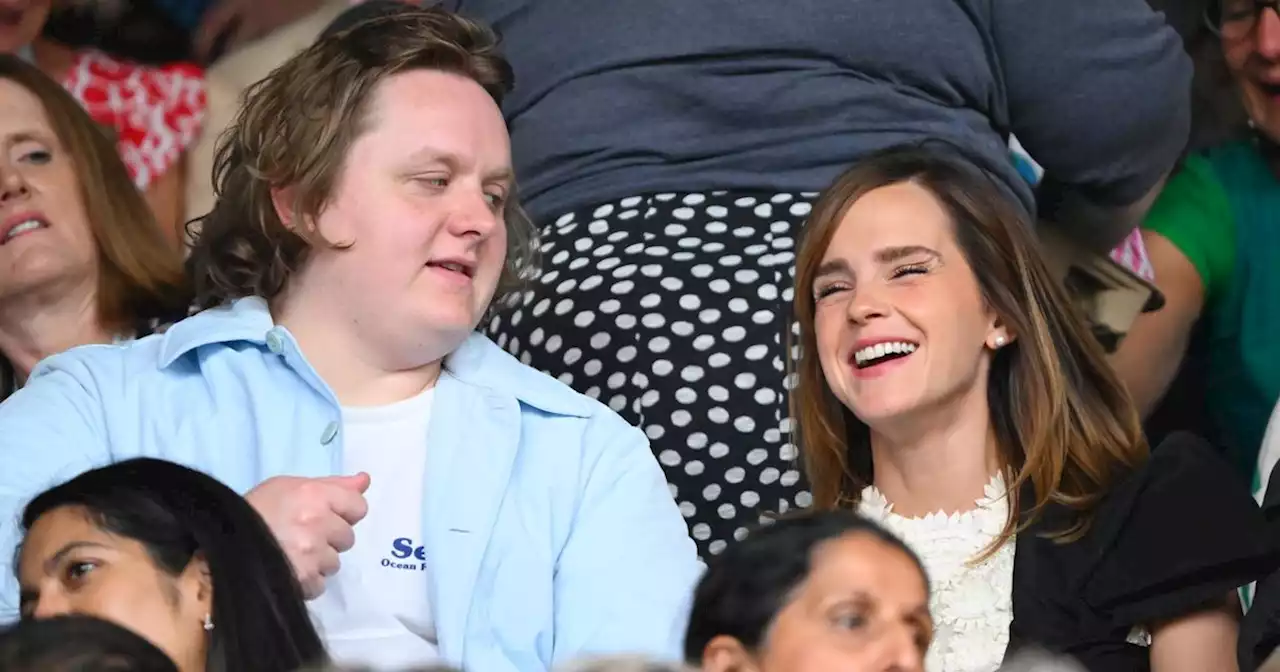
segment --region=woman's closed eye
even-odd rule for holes
[[[814,292],[814,296],[817,301],[827,297],[848,289],[850,287],[843,283],[830,283],[816,286]]]
[[[930,269],[926,266],[922,264],[913,264],[896,267],[890,275],[893,279],[897,279],[909,276],[927,274]]]

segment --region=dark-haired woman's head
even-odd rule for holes
[[[172,463],[150,459],[135,459],[90,471],[39,495],[26,507],[21,521],[25,535],[17,560],[23,619],[42,619],[69,613],[91,614],[122,624],[165,650],[183,672],[229,672],[241,670],[294,670],[306,664],[327,662],[323,646],[311,622],[290,565],[264,522],[246,501],[229,488],[207,475]]]
[[[932,621],[928,608],[928,582],[919,560],[901,541],[870,521],[848,511],[831,511],[782,520],[758,530],[713,559],[696,590],[684,647],[686,660],[708,672],[817,672],[842,669],[851,672],[920,671],[932,636]]]
[[[179,672],[171,659],[154,645],[132,631],[108,621],[88,616],[69,615],[35,621],[23,621],[0,632],[0,670],[7,672]]]

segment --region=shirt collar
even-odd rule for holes
[[[454,378],[463,383],[510,395],[524,404],[552,414],[585,417],[596,411],[593,402],[558,381],[523,364],[480,333],[474,333],[444,359],[444,369]],[[208,309],[175,324],[163,335],[159,365],[165,369],[185,355],[200,348],[216,344],[249,343],[263,349],[267,349],[267,334],[276,327],[266,301],[259,297],[245,297],[216,308]]]

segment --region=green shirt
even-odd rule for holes
[[[1197,270],[1205,290],[1205,304],[1207,308],[1230,285],[1235,256],[1235,224],[1228,196],[1207,157],[1191,156],[1171,178],[1149,212],[1144,227],[1162,235],[1184,254]]]
[[[1189,159],[1169,181],[1143,226],[1169,239],[1195,266],[1205,288],[1205,303],[1200,317],[1207,326],[1210,364],[1205,402],[1228,456],[1242,472],[1257,481],[1256,462],[1267,422],[1280,394],[1280,185],[1253,142],[1236,142]]]

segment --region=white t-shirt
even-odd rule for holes
[[[343,473],[347,475],[368,472],[372,482],[367,492],[368,515],[355,526],[356,545],[341,556],[341,569],[327,582],[324,594],[309,604],[333,659],[338,663],[394,669],[438,661],[437,637],[431,610],[429,575],[431,559],[424,555],[422,532],[427,430],[431,413],[434,387],[413,398],[386,406],[343,409]]]

